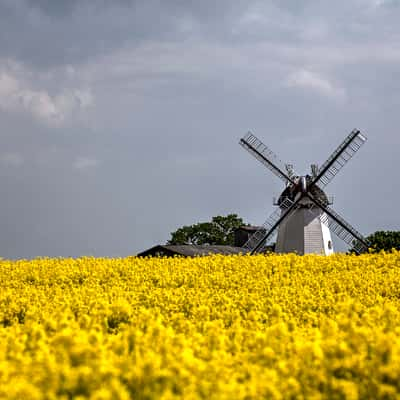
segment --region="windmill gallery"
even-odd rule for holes
[[[365,251],[368,247],[367,240],[329,205],[333,204],[323,190],[366,141],[366,137],[358,130],[353,130],[343,141],[319,169],[316,164],[311,164],[311,174],[300,176],[295,173],[291,164],[283,164],[273,152],[255,136],[249,131],[238,143],[274,174],[283,181],[285,187],[278,199],[274,204],[277,208],[260,227],[244,227],[237,232],[234,246],[183,245],[179,246],[165,245],[157,245],[137,255],[139,256],[169,256],[178,255],[189,256],[204,255],[212,253],[232,254],[237,253],[253,253],[265,252],[277,232],[275,251],[279,253],[315,254],[328,255],[333,254],[331,232],[347,244],[357,253]]]

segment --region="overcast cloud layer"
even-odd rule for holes
[[[283,161],[293,163],[299,173],[308,172],[310,162],[322,163],[353,128],[359,128],[368,138],[367,143],[327,188],[327,193],[335,196],[335,209],[365,235],[377,230],[398,230],[400,219],[397,206],[400,193],[398,181],[400,102],[400,2],[396,0],[298,1],[177,1],[134,0],[104,1],[0,0],[0,183],[2,190],[0,214],[0,256],[10,258],[45,256],[125,256],[166,241],[170,232],[183,225],[206,220],[217,214],[237,213],[250,223],[261,224],[273,210],[272,200],[282,189],[282,183],[238,145],[238,139],[250,130],[276,152]]]

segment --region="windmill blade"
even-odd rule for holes
[[[353,130],[345,139],[320,168],[317,175],[309,185],[310,187],[317,183],[321,189],[326,186],[353,156],[366,141],[366,137],[361,134],[359,130]]]
[[[351,248],[359,254],[367,250],[369,246],[367,241],[362,234],[353,227],[342,217],[338,213],[328,206],[323,205],[321,202],[308,193],[306,195],[315,205],[323,210],[325,214],[322,214],[320,217],[321,222],[328,226],[330,230],[346,243],[351,246],[354,246]]]
[[[275,230],[287,215],[293,211],[297,206],[299,199],[294,202],[288,198],[287,198],[280,204],[280,208],[276,209],[265,222],[248,240],[243,247],[245,248],[252,254],[256,253],[270,241]]]
[[[369,246],[367,241],[361,233],[359,232],[347,222],[336,212],[327,205],[325,208],[325,214],[322,214],[320,218],[321,222],[328,226],[330,230],[334,233],[341,239],[355,250],[359,254],[363,252],[367,251]]]
[[[249,131],[244,137],[240,139],[239,144],[247,150],[251,154],[269,169],[277,176],[286,183],[287,181],[294,183],[293,179],[285,172],[285,166],[271,150]]]

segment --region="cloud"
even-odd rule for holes
[[[73,167],[79,170],[84,170],[96,167],[98,166],[99,162],[97,159],[88,157],[79,157],[74,161],[73,166]]]
[[[8,153],[4,153],[0,155],[0,161],[2,165],[13,167],[17,167],[21,166],[24,162],[24,159],[21,154],[17,153],[10,152]]]
[[[45,89],[38,89],[34,88],[22,78],[18,78],[17,67],[14,71],[0,70],[0,109],[7,112],[16,113],[28,114],[40,121],[51,124],[61,124],[78,112],[87,108],[93,104],[93,97],[90,89],[62,89],[57,95],[52,95]],[[22,73],[26,76],[32,75],[28,70]]]
[[[291,87],[304,89],[313,91],[325,96],[329,97],[338,98],[343,98],[345,95],[345,90],[339,87],[335,87],[328,79],[321,76],[315,73],[305,69],[301,69],[289,75],[286,82],[286,86]]]
[[[373,6],[378,8],[381,7],[398,7],[400,4],[398,0],[372,0],[372,4]]]

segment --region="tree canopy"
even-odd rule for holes
[[[366,238],[369,243],[370,243],[370,247],[376,251],[384,250],[387,251],[394,249],[400,250],[400,231],[377,231]]]
[[[242,219],[236,214],[229,214],[226,216],[214,216],[210,222],[202,222],[187,226],[184,226],[171,233],[171,237],[167,244],[172,245],[192,244],[199,245],[234,245],[234,231],[241,226],[245,225]]]

